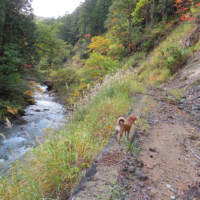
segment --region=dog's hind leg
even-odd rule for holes
[[[129,141],[129,137],[130,129],[127,134],[127,138]]]
[[[120,140],[123,135],[123,130],[120,130],[120,135],[119,142],[120,144]]]
[[[116,130],[115,137],[116,141],[117,141],[117,137],[119,132],[120,131]]]

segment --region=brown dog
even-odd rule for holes
[[[115,137],[117,141],[117,136],[119,132],[120,134],[119,142],[120,144],[120,140],[123,135],[124,131],[126,136],[126,132],[128,133],[127,138],[129,141],[129,133],[132,125],[138,118],[137,116],[133,115],[132,115],[126,120],[122,117],[118,118],[117,123],[116,129],[116,133]]]

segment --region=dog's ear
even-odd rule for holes
[[[134,121],[137,120],[137,119],[136,115],[131,115],[131,117]]]

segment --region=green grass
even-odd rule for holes
[[[177,89],[169,89],[168,92],[175,96],[175,100],[176,100],[180,101],[182,97],[183,92],[181,90]]]

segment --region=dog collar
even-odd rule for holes
[[[134,121],[135,121],[131,116],[130,118]]]

